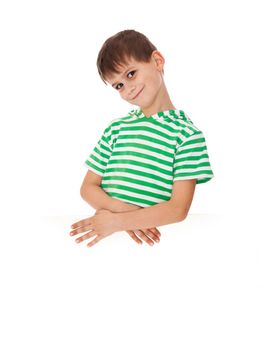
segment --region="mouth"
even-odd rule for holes
[[[136,99],[143,90],[145,88],[143,87],[133,99],[132,97],[132,100]]]

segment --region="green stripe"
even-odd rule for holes
[[[166,191],[170,192],[170,189],[163,186],[158,185],[154,183],[148,182],[145,181],[132,178],[131,177],[111,175],[113,176],[111,176],[108,175],[104,176],[104,181],[115,181],[118,183],[119,180],[126,182],[135,184],[140,186],[144,186],[162,191]],[[165,184],[166,184],[163,180],[162,182]],[[168,183],[171,184],[171,181]]]
[[[183,162],[185,161],[189,161],[193,160],[196,161],[204,158],[209,159],[208,156],[208,154],[201,154],[203,155],[195,156],[189,156],[180,158],[175,160],[175,165],[179,166],[178,165],[178,164]]]
[[[184,146],[192,144],[196,144],[205,142],[205,138],[203,136],[202,138],[191,140],[185,142],[184,145]]]
[[[141,125],[138,125],[134,126],[124,127],[123,126],[122,131],[127,131],[131,132],[132,131],[136,131],[140,133],[139,135],[136,135],[131,134],[131,137],[135,137],[142,136],[142,132],[146,131],[155,135],[158,135],[169,140],[173,141],[173,136],[171,136],[166,133],[154,128],[155,127],[149,126]],[[126,135],[120,135],[121,138],[125,138],[128,136]],[[170,131],[172,133],[176,132],[172,129]],[[160,127],[160,124],[159,125]]]
[[[151,136],[145,135],[141,133],[139,134],[132,134],[120,135],[119,138],[120,140],[135,139],[135,141],[142,140],[153,142],[153,136]],[[170,137],[172,138],[167,138],[170,142],[162,141],[164,140],[155,139],[155,143],[157,143],[163,146],[166,146],[167,148],[174,149],[175,145],[174,144],[174,137]]]
[[[100,141],[95,148],[95,151],[100,154],[100,149],[103,150],[107,151],[105,152],[111,153],[111,148],[107,147]]]
[[[110,157],[110,155],[109,154],[105,154],[105,153],[101,151],[96,147],[94,150],[94,153],[93,153],[89,156],[94,157],[92,156],[96,157],[96,153],[97,154],[102,157],[106,159],[106,162]]]
[[[101,160],[99,160],[96,156],[92,154],[90,157],[90,159],[92,159],[99,164],[105,167],[106,167],[107,164],[108,163]]]
[[[113,156],[124,156],[122,157],[128,156],[132,156],[136,157],[153,161],[157,163],[158,164],[162,164],[168,166],[172,166],[172,161],[167,161],[160,158],[157,158],[157,156],[152,156],[147,154],[143,154],[138,152],[130,151],[123,151],[125,152],[119,151],[121,152],[114,151],[113,154]],[[122,162],[122,158],[120,157],[121,162]]]
[[[105,172],[101,169],[103,168],[100,168],[95,165],[88,160],[86,160],[85,163],[94,169],[103,174]]]
[[[176,170],[181,169],[185,169],[192,168],[194,169],[207,166],[210,166],[210,163],[209,162],[206,162],[202,163],[197,164],[199,165],[195,164],[187,164],[179,166],[177,164]]]
[[[115,170],[119,172],[123,172],[122,171],[129,174],[133,174],[148,178],[148,179],[152,178],[151,179],[163,182],[167,184],[171,184],[171,180],[168,180],[163,178],[159,176],[157,176],[153,174],[152,173],[150,177],[150,172],[138,171],[133,169],[121,168],[112,168],[110,167],[106,169],[105,174],[107,174],[110,172],[114,172]],[[172,173],[168,174],[171,175],[172,175]]]
[[[117,198],[125,200],[123,201],[127,200],[135,202],[137,202],[148,205],[148,206],[152,206],[156,204],[157,204],[157,202],[151,201],[149,200],[136,197],[125,195],[109,191],[108,194],[109,196]]]
[[[209,181],[212,177],[206,177],[208,178],[197,179],[197,184],[199,184],[204,183]]]
[[[182,173],[178,173],[174,176],[177,177],[184,177],[196,175],[206,174],[211,175],[213,174],[211,170],[200,170],[202,171],[188,172]]]
[[[187,153],[197,152],[201,152],[205,150],[207,150],[206,146],[201,147],[191,148],[184,150],[178,151],[176,154],[176,156]]]

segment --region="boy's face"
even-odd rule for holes
[[[156,49],[152,54],[150,62],[140,62],[131,57],[128,61],[128,64],[120,65],[120,74],[113,74],[107,78],[107,82],[120,93],[121,98],[134,105],[140,106],[142,108],[146,108],[150,106],[162,95],[163,79],[163,74],[164,58]]]

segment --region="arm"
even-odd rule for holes
[[[101,183],[102,177],[92,171],[88,170],[86,175],[83,181],[80,191],[81,197],[90,205],[97,210],[102,209],[107,209],[115,213],[133,211],[137,210],[142,207],[135,205],[126,203],[120,200],[111,197],[100,187]],[[159,240],[160,233],[158,229],[154,227],[142,231],[142,229],[138,229],[134,232],[131,230],[126,230],[129,235],[138,243],[143,243],[137,236],[138,235],[143,240],[150,244],[153,244],[149,237],[150,237],[156,241]]]
[[[120,200],[113,198],[106,193],[100,186],[102,181],[102,176],[98,175],[94,171],[88,170],[84,178],[80,191],[81,197],[96,210],[102,209],[106,209],[115,212],[121,212],[135,210],[141,207],[136,205],[126,203]]]
[[[156,227],[182,221],[185,219],[188,213],[193,198],[196,182],[196,178],[191,180],[174,181],[172,196],[170,200],[154,205],[150,207],[144,208],[130,212],[120,213],[115,214],[116,218],[117,230],[119,231],[136,229],[138,227],[146,228],[147,227]]]
[[[115,198],[113,198],[106,193],[100,186],[94,184],[90,184],[81,190],[81,197],[96,210],[101,209],[107,209],[111,211],[116,213],[135,210],[140,208],[139,206],[131,204],[129,204]]]

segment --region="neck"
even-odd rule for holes
[[[153,102],[152,102],[150,106],[140,108],[146,117],[150,117],[152,115],[158,113],[156,112],[160,112],[171,109],[176,109],[171,101],[166,87],[164,83],[163,83],[161,88]]]

